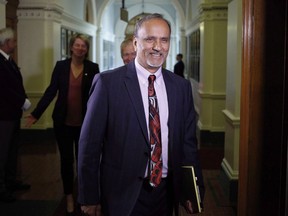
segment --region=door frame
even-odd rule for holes
[[[287,139],[288,123],[287,113],[288,109],[287,102],[287,88],[288,84],[287,61],[287,0],[272,1],[268,0],[243,0],[243,40],[241,94],[239,165],[239,180],[237,214],[238,216],[257,215],[287,215]]]

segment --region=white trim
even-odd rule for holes
[[[240,126],[240,117],[235,116],[235,115],[228,110],[226,109],[222,110],[222,111],[225,117],[226,122],[227,122],[231,125],[236,126]]]
[[[225,173],[231,181],[232,180],[238,180],[239,176],[239,171],[237,170],[233,170],[226,159],[224,157],[221,164],[221,166],[223,169]]]
[[[198,90],[198,92],[201,98],[205,98],[208,99],[206,98],[210,99],[208,98],[213,99],[220,99],[225,100],[226,98],[226,93],[216,92],[203,92],[202,90]]]

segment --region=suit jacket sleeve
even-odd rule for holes
[[[0,99],[1,97],[0,104],[0,119],[6,120],[17,119],[21,118],[22,114],[22,107],[25,101],[26,95],[25,90],[23,85],[23,81],[21,73],[16,64],[14,68],[11,63],[7,61],[4,56],[0,53]]]
[[[191,84],[189,83],[186,88],[185,92],[187,97],[186,99],[188,104],[187,109],[185,113],[187,113],[187,116],[185,116],[185,134],[184,138],[185,142],[184,147],[184,156],[183,165],[193,165],[195,168],[195,173],[197,177],[198,181],[199,188],[200,190],[201,200],[203,200],[205,191],[203,178],[202,171],[198,154],[198,144],[196,134],[196,127],[197,123],[196,112],[194,108],[194,104],[193,100]]]
[[[78,175],[79,189],[78,200],[80,204],[90,205],[94,205],[100,202],[100,193],[99,170],[100,165],[101,149],[103,142],[104,133],[106,126],[105,122],[106,122],[108,106],[107,103],[107,94],[99,73],[94,78],[92,86],[93,91],[90,96],[87,107],[87,112],[83,123],[79,142],[78,159]]]
[[[57,93],[59,86],[59,76],[61,71],[60,62],[58,61],[55,66],[53,71],[52,74],[51,80],[49,85],[46,89],[43,96],[41,98],[36,107],[32,112],[31,114],[37,119],[39,119],[43,113],[55,97]]]

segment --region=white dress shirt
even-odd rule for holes
[[[160,120],[161,130],[162,155],[162,164],[163,162],[162,176],[163,178],[167,176],[168,170],[168,114],[169,116],[167,93],[165,83],[162,74],[162,68],[159,68],[155,73],[151,73],[144,68],[135,60],[135,64],[139,83],[145,112],[147,128],[148,132],[148,137],[150,137],[149,126],[149,111],[148,88],[148,84],[149,86],[148,77],[151,75],[155,75],[156,79],[154,82],[154,86],[157,98],[158,103]],[[149,176],[147,174],[148,168],[148,163],[145,176]]]

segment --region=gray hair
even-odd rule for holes
[[[15,34],[13,30],[14,29],[8,28],[2,28],[4,29],[0,29],[0,46],[3,46],[5,42],[9,39],[10,39],[14,38]]]
[[[139,19],[136,23],[134,31],[134,37],[138,37],[138,32],[144,22],[148,21],[152,19],[160,19],[166,22],[169,28],[171,34],[171,26],[170,22],[163,17],[163,15],[156,13],[152,14],[150,14],[143,17]]]
[[[123,56],[123,49],[131,43],[132,45],[133,43],[133,38],[131,37],[127,37],[129,38],[124,39],[121,44],[120,46],[121,52],[121,56]]]

